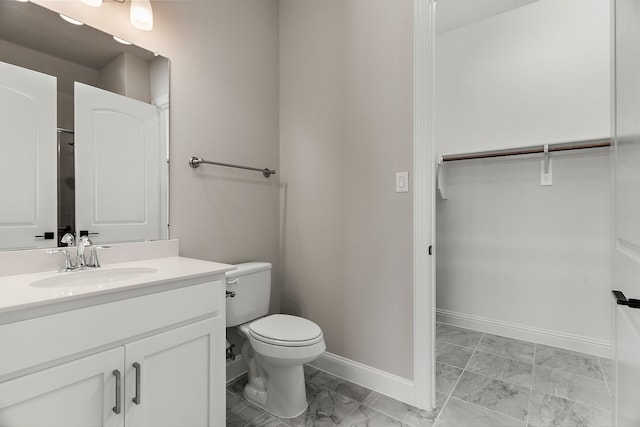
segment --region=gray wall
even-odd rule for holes
[[[171,58],[171,236],[180,239],[181,255],[232,263],[260,259],[274,263],[273,309],[307,316],[323,327],[329,352],[403,377],[412,378],[412,193],[394,193],[395,171],[410,171],[412,135],[412,2],[408,0],[380,1],[255,0],[153,1],[155,27],[149,34],[130,28],[127,5],[106,1],[99,10],[69,2],[46,2],[49,6]],[[185,162],[191,154],[215,160],[276,168],[279,174],[266,181],[261,175],[206,166],[192,171]]]
[[[284,311],[302,315],[316,321],[323,329],[329,352],[406,378],[413,378],[412,193],[395,193],[395,171],[410,171],[412,142],[412,1],[346,1],[280,0],[280,36],[281,222],[281,256],[283,268],[282,307]]]

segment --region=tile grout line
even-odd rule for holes
[[[486,334],[482,333],[481,337],[476,344],[470,357],[465,366],[462,370],[458,379],[452,388],[448,395],[446,400],[436,418],[435,418],[432,426],[437,427],[437,423],[445,408],[449,401],[452,397],[454,391],[461,379],[466,369],[474,355],[479,344],[482,340]],[[462,348],[468,348],[467,346]]]
[[[601,380],[590,377],[583,375],[574,373],[566,369],[562,368],[546,368],[548,369],[555,370],[559,370],[570,375],[582,378],[591,381],[608,384],[607,383],[606,379]]]
[[[543,345],[565,354],[571,357],[575,357],[576,355],[583,358],[587,355],[586,360],[590,357],[597,359],[600,369],[601,379],[593,378],[585,375],[579,374],[574,373],[565,369],[561,368],[560,369],[570,374],[577,376],[595,381],[604,382],[606,383],[606,378],[604,375],[604,371],[601,366],[600,357],[596,355],[578,352],[557,347],[536,343],[536,352],[538,345]],[[553,367],[549,369],[554,369]]]
[[[611,410],[590,404],[582,402],[577,400],[562,396],[556,394],[538,390],[531,390],[557,399],[561,399],[571,403],[576,404],[589,408],[607,412],[612,413],[612,410]]]
[[[357,401],[357,400],[338,392],[320,384],[316,383],[311,380],[310,380],[314,385],[318,387],[322,390],[328,391],[328,392],[337,394],[337,395],[352,401],[358,404],[349,414],[345,416],[344,420],[338,425],[340,425],[357,411],[360,407],[361,406],[366,406],[361,402]],[[371,391],[363,401],[367,399],[372,392],[374,391],[369,389]],[[347,380],[341,379],[344,381],[349,381]],[[330,374],[328,374],[332,376],[334,375]],[[306,385],[305,383],[305,387],[306,389]],[[335,377],[338,378],[340,377]],[[356,383],[351,383],[354,384]]]
[[[535,380],[536,359],[538,348],[538,343],[534,343],[534,349],[532,363],[531,384],[530,389],[529,400],[527,410],[526,425],[529,426],[529,420],[531,413],[531,407],[532,403]]]
[[[395,420],[402,423],[407,424],[403,421],[389,414],[379,410],[364,403],[373,393],[377,391],[355,384],[368,390],[369,390],[369,393],[361,402],[351,397],[345,395],[335,390],[333,390],[323,385],[314,382],[310,380],[314,385],[320,388],[329,392],[333,393],[357,403],[358,404],[354,410],[346,416],[340,425],[346,420],[350,417],[357,412],[360,407],[364,407],[382,415],[386,416]],[[335,377],[349,383],[354,384],[347,380],[343,379],[339,377]]]
[[[571,403],[581,405],[585,407],[608,412],[613,413],[612,411],[601,407],[586,403],[559,395],[555,393],[550,393],[543,391],[533,389],[534,382],[532,382],[532,389],[531,394],[533,394],[533,391],[557,398],[562,399]],[[608,389],[608,385],[605,376],[605,381],[601,381],[591,378],[572,373],[565,370],[562,370],[572,375],[583,378],[589,380],[599,382],[604,382]],[[534,343],[535,344],[534,361],[534,371],[537,364],[535,364],[538,344]],[[530,398],[529,409],[531,405],[532,396]],[[604,378],[604,372],[602,368],[601,369]],[[529,416],[529,411],[527,417],[527,423]],[[597,355],[600,365],[601,363]]]
[[[586,407],[613,413],[613,409],[608,409],[571,398],[557,394],[556,392],[548,392],[534,389],[535,382],[532,382],[532,393],[535,391],[553,397],[565,400],[572,403],[581,405]],[[603,381],[571,372],[565,369],[559,368],[557,369],[570,375],[581,378],[588,381],[604,383],[609,393],[609,397],[612,398],[612,394],[605,376],[600,357],[592,355],[597,358],[599,366],[603,379]],[[536,359],[538,343],[535,343],[534,364],[534,373],[536,366]],[[567,350],[563,352],[570,354]],[[556,368],[548,368],[554,370]]]
[[[397,400],[397,399],[392,398],[383,394],[370,389],[370,393],[367,396],[362,402],[358,402],[359,404],[358,408],[352,413],[349,416],[353,415],[360,407],[364,407],[373,411],[379,414],[383,415],[401,423],[402,424],[406,424],[412,427],[416,427],[391,414],[364,403],[370,398],[372,394],[377,393],[382,396],[390,399]],[[419,408],[401,401],[398,401],[399,402],[410,407],[419,410]],[[352,400],[356,400],[351,398],[350,398],[341,394],[343,396]],[[335,393],[340,394],[340,393],[334,391]]]
[[[604,371],[604,368],[602,364],[602,358],[598,356],[598,360],[600,368],[601,371],[604,378],[607,389],[610,397],[613,397],[613,394],[610,386]]]
[[[527,427],[527,422],[524,421],[514,417],[497,411],[472,402],[469,402],[452,396],[451,398],[459,401],[465,404],[467,404],[480,409],[484,411],[487,411],[491,413],[499,415],[499,416],[509,418],[520,423],[523,423],[523,427]]]
[[[485,349],[479,349],[478,351],[486,354],[498,357],[517,362],[529,364],[529,362],[526,362],[522,360],[511,357],[509,357],[503,354],[497,354],[496,352],[492,352]]]
[[[467,372],[484,377],[493,381],[498,381],[518,387],[522,387],[524,390],[528,388],[502,380],[468,370],[467,369],[474,355],[478,352],[481,352],[478,349],[479,345],[482,340],[487,334],[484,332],[482,336],[476,345],[471,356],[468,361],[458,381],[452,390],[451,394],[452,396],[453,391],[462,377],[465,372]],[[476,406],[504,416],[506,416],[515,420],[522,421],[512,416],[487,408],[481,405],[473,404]],[[529,407],[527,407],[527,416],[525,420],[523,420],[525,427],[528,423],[528,411]],[[531,386],[529,389],[529,396],[528,405],[530,404],[531,398]],[[534,343],[534,362],[535,360],[535,353],[536,343]],[[532,363],[532,385],[533,383],[533,365]],[[458,399],[467,403],[474,404],[462,399]],[[503,357],[490,353],[486,353],[499,357]],[[513,360],[515,359],[504,358],[509,360]]]

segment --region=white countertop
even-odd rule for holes
[[[23,310],[103,295],[108,295],[128,290],[153,286],[174,282],[179,279],[191,279],[218,274],[235,269],[233,265],[199,260],[176,256],[138,261],[118,263],[103,266],[99,268],[91,268],[82,271],[62,272],[54,271],[12,275],[0,277],[0,315]],[[68,276],[73,282],[78,282],[81,275],[98,271],[108,277],[109,270],[130,270],[151,269],[135,278],[84,285],[68,286],[63,285],[38,287],[31,286],[35,281]]]

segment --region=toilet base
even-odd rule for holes
[[[259,375],[251,378],[251,370],[248,384],[244,387],[244,396],[248,401],[273,415],[283,418],[294,418],[305,412],[308,406],[306,395],[304,374],[302,365],[287,367],[270,366],[261,361]],[[255,363],[255,359],[250,362]]]
[[[260,398],[263,396],[258,397],[255,393],[256,390],[247,390],[248,384],[245,388],[243,395],[249,402],[263,410],[277,417],[282,418],[295,418],[303,414],[309,406],[305,398],[304,406],[300,412],[296,414],[292,415],[289,413],[285,415],[278,414],[265,404],[261,403],[264,401]]]
[[[275,416],[282,418],[294,418],[305,412],[308,406],[306,398],[305,380],[303,366],[299,364],[286,366],[276,365],[270,362],[269,358],[257,354],[246,341],[242,349],[243,357],[247,362],[249,380],[244,389],[244,397],[252,404]]]

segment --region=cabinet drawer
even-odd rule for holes
[[[12,373],[45,364],[77,354],[112,347],[150,334],[161,329],[218,313],[224,316],[223,285],[221,280],[209,282],[122,300],[0,326],[0,381]]]

